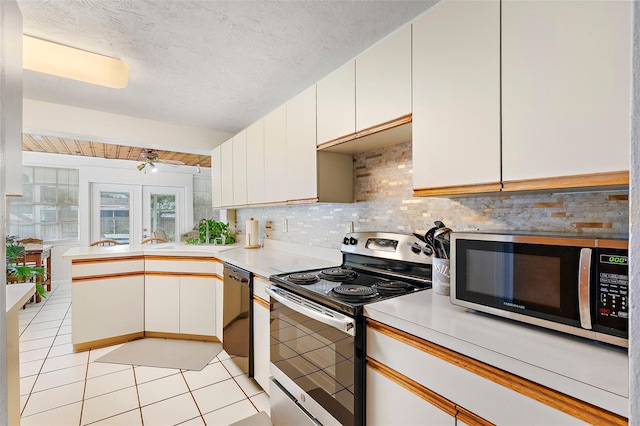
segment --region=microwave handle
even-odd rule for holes
[[[590,294],[591,263],[592,255],[592,248],[582,248],[580,253],[578,285],[578,302],[580,322],[583,329],[592,329]]]

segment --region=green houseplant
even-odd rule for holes
[[[37,295],[42,298],[46,298],[46,292],[45,287],[37,279],[43,280],[46,275],[46,268],[39,266],[19,264],[19,262],[25,254],[25,247],[17,242],[17,237],[13,236],[6,236],[6,276],[7,284],[22,282],[32,282],[35,284]]]
[[[219,244],[231,244],[235,243],[235,238],[229,233],[229,224],[217,221],[212,219],[206,220],[204,219],[200,221],[197,229],[199,232],[199,237],[189,237],[185,239],[185,242],[189,244],[215,244],[216,242]],[[207,233],[209,238],[207,242]],[[188,234],[183,235],[187,236]]]

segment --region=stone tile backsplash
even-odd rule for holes
[[[354,156],[354,202],[347,204],[317,204],[237,209],[236,214],[236,228],[239,232],[239,240],[244,242],[245,221],[252,217],[260,221],[260,237],[330,248],[339,248],[343,236],[352,228],[356,231],[423,232],[433,226],[433,220],[441,220],[454,230],[495,229],[576,232],[600,234],[627,233],[629,221],[628,190],[552,193],[532,193],[502,194],[448,198],[412,197],[412,155],[410,142]]]

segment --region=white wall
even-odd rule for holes
[[[634,2],[634,18],[633,95],[631,153],[630,178],[630,212],[629,216],[630,224],[630,316],[629,329],[630,343],[629,347],[630,369],[630,414],[629,425],[640,425],[640,3]]]
[[[206,155],[214,148],[231,137],[230,133],[217,131],[210,129],[185,126],[109,113],[29,99],[24,99],[23,112],[23,129],[25,133],[32,133],[42,135],[72,138],[116,144],[157,149],[170,150]]]

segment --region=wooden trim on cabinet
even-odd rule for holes
[[[356,131],[356,138],[361,138],[390,129],[404,125],[412,122],[412,113],[410,113],[405,115],[364,129]]]
[[[140,339],[144,337],[144,333],[142,331],[140,332],[132,333],[124,335],[116,336],[92,341],[73,344],[73,348],[74,352],[80,352],[114,345],[124,343],[135,340]]]
[[[144,258],[146,260],[172,261],[180,261],[203,262],[212,262],[223,263],[221,260],[215,257],[189,256],[174,256],[152,255],[145,255]]]
[[[374,331],[378,332],[466,370],[474,374],[487,379],[565,413],[592,424],[628,425],[628,420],[624,417],[588,403],[502,370],[422,339],[373,320],[367,319],[367,327]]]
[[[317,145],[317,150],[321,150],[347,142],[354,140],[357,137],[355,132],[354,132],[329,141],[323,142]]]
[[[456,420],[458,420],[469,426],[487,426],[494,424],[483,418],[468,410],[463,407],[457,405],[456,408],[457,409]]]
[[[213,278],[221,278],[217,274],[213,273],[199,272],[183,272],[161,271],[145,271],[145,275],[152,276],[176,276],[183,277],[181,276],[190,277]]]
[[[205,341],[210,342],[221,343],[217,336],[201,335],[181,333],[160,332],[152,331],[144,331],[144,337],[149,338],[155,338],[178,339],[184,340]]]
[[[456,404],[422,385],[370,357],[367,357],[367,367],[387,378],[417,396],[455,418],[456,415]]]
[[[257,303],[263,307],[269,310],[271,309],[270,303],[264,300],[260,297],[256,295],[253,296],[253,301]]]
[[[412,122],[412,114],[410,113],[399,117],[376,125],[327,141],[317,144],[317,150],[324,150],[328,148],[378,133],[407,124]]]
[[[297,204],[312,203],[319,202],[319,198],[317,197],[313,197],[315,198],[298,199],[292,200],[287,200],[287,204]]]
[[[110,279],[122,278],[138,276],[144,276],[146,272],[142,271],[132,271],[130,272],[125,272],[110,274],[91,275],[78,277],[72,277],[72,283],[87,281],[103,280]]]
[[[498,193],[502,188],[502,184],[499,182],[491,182],[487,183],[464,185],[450,186],[427,188],[413,188],[413,196],[418,197],[447,196],[486,193]]]
[[[95,258],[95,257],[84,259],[72,259],[72,265],[76,264],[80,265],[81,264],[89,264],[110,262],[133,261],[140,260],[144,260],[143,254],[136,256],[127,256],[113,257]]]
[[[624,186],[629,185],[629,171],[618,171],[614,172],[609,172],[577,175],[543,178],[521,180],[503,181],[503,191],[545,190],[552,189],[565,189],[591,187]]]

